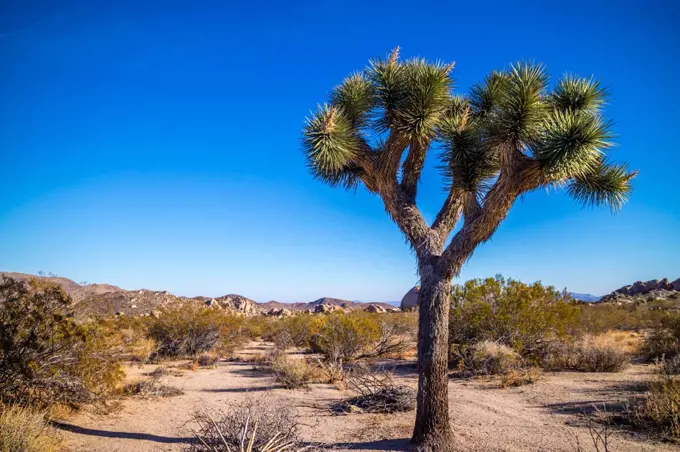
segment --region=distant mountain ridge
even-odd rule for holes
[[[0,276],[7,276],[18,280],[27,281],[33,279],[44,280],[60,285],[73,300],[73,310],[80,317],[103,316],[118,314],[137,315],[149,314],[156,310],[169,305],[188,301],[192,301],[212,306],[216,306],[250,315],[257,314],[264,314],[271,310],[304,311],[308,310],[314,312],[317,306],[323,305],[340,307],[347,310],[364,309],[371,305],[376,305],[386,309],[394,309],[394,305],[386,303],[366,303],[327,297],[323,297],[310,302],[302,302],[290,303],[275,301],[260,303],[238,294],[230,294],[219,297],[208,297],[204,296],[188,297],[177,296],[165,291],[154,291],[145,289],[131,290],[126,290],[114,285],[104,284],[79,284],[67,278],[55,276],[42,276],[12,272],[0,272]]]
[[[599,300],[603,297],[594,295],[587,293],[583,293],[569,292],[570,296],[577,300],[590,303],[599,301]]]

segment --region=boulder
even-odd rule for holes
[[[274,308],[268,310],[265,314],[266,316],[273,317],[283,317],[292,315],[292,313],[290,310],[283,308],[278,309]]]
[[[388,311],[383,307],[379,305],[375,304],[370,304],[369,306],[364,309],[364,311],[372,313],[384,313]]]
[[[340,311],[344,311],[342,307],[340,306],[331,305],[325,304],[320,304],[314,307],[314,313],[330,313]]]
[[[680,278],[677,279],[671,283],[671,285],[672,289],[676,291],[680,291]]]
[[[419,286],[415,286],[405,294],[401,301],[401,305],[400,306],[402,311],[407,311],[417,309],[419,301],[419,294],[420,288]]]

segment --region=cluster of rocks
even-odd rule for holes
[[[672,282],[669,279],[665,278],[660,280],[657,279],[644,282],[638,281],[633,284],[624,286],[601,298],[600,302],[615,302],[620,304],[624,303],[643,302],[659,299],[666,299],[680,293],[680,277]]]
[[[258,306],[256,302],[246,297],[235,294],[229,294],[224,296],[210,299],[205,302],[206,306],[224,309],[236,312],[248,316],[255,315],[259,315],[264,313],[262,308]]]

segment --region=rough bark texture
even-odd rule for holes
[[[418,389],[416,421],[412,439],[413,449],[424,452],[442,452],[453,451],[453,436],[450,424],[448,409],[448,361],[449,299],[451,291],[451,280],[436,272],[433,263],[420,264],[421,287],[419,298],[419,328],[418,339],[419,385]]]

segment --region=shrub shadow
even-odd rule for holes
[[[172,437],[162,436],[145,433],[131,432],[110,431],[98,429],[87,428],[61,422],[53,421],[49,423],[54,427],[61,430],[84,435],[101,437],[106,438],[112,438],[138,440],[143,440],[167,444],[190,444],[194,442],[195,438]]]

